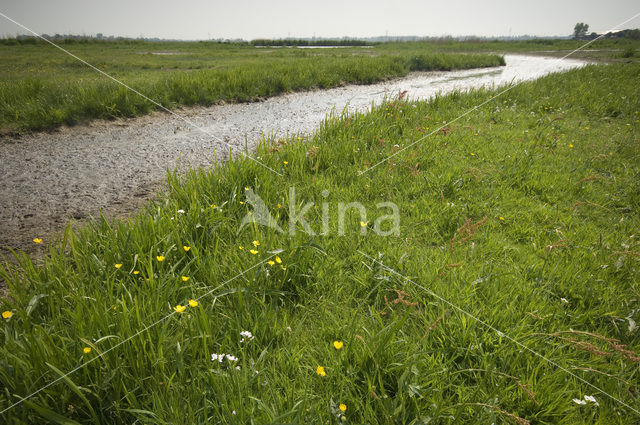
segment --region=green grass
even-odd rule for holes
[[[393,424],[514,423],[521,418],[535,424],[638,424],[638,415],[431,295],[429,290],[638,410],[640,339],[630,320],[639,321],[640,131],[639,65],[589,66],[526,83],[363,175],[359,172],[496,93],[484,90],[440,96],[428,102],[391,100],[367,114],[329,117],[316,135],[263,141],[255,155],[284,174],[283,178],[242,157],[208,170],[193,171],[186,176],[168,175],[168,192],[129,222],[99,220],[76,232],[69,229],[60,242],[45,240],[47,255],[40,265],[21,255],[19,267],[7,263],[1,275],[11,289],[0,310],[14,313],[0,324],[0,411],[73,369],[80,369],[3,414],[4,423],[194,424],[199,423],[376,423]],[[289,209],[316,202],[305,216],[319,233],[324,202],[330,218],[329,235],[310,236],[299,229],[293,237],[255,224],[238,232],[240,222],[250,208],[245,201],[245,186],[257,192],[286,231]],[[370,228],[383,213],[376,203],[394,201],[400,209],[400,235],[381,237]],[[360,201],[369,211],[367,235],[363,235],[355,209],[346,215],[346,235],[337,236],[337,202]],[[171,313],[173,307],[199,297],[199,305],[174,314],[140,334],[136,333]],[[240,369],[210,361],[213,352],[237,355]],[[363,255],[360,250],[425,288],[418,287]],[[575,404],[585,395],[594,395],[600,406]],[[283,266],[257,263],[273,257],[277,251]],[[241,344],[240,331],[250,330],[256,338]],[[289,187],[296,187],[295,206],[289,198]],[[334,407],[342,402],[348,407],[344,415]],[[332,345],[334,339],[345,343],[339,352]],[[318,365],[325,367],[326,377],[316,375]],[[258,240],[257,255],[248,252]]]
[[[498,55],[441,54],[424,45],[380,54],[371,48],[327,49],[318,50],[266,48],[205,42],[127,43],[92,42],[63,45],[65,49],[170,109],[187,105],[210,105],[221,102],[241,102],[257,100],[287,92],[334,87],[350,83],[367,84],[404,75],[411,71],[445,70],[504,65],[504,59]],[[0,45],[0,130],[7,132],[39,130],[101,118],[133,117],[155,110],[157,106],[96,72],[67,54],[43,42],[25,45]]]

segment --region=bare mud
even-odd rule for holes
[[[372,85],[354,85],[327,90],[296,93],[272,98],[262,102],[182,109],[174,111],[214,135],[215,139],[168,113],[157,113],[133,119],[109,121],[95,121],[86,125],[62,128],[54,132],[29,134],[18,137],[3,136],[0,141],[0,256],[8,254],[10,248],[34,253],[38,247],[31,240],[38,236],[48,242],[65,227],[70,220],[81,221],[101,211],[108,217],[128,215],[164,187],[167,169],[185,170],[190,167],[209,167],[217,153],[218,160],[224,160],[230,151],[239,152],[252,148],[262,134],[309,133],[314,131],[331,110],[367,111],[374,104],[407,89],[410,99],[426,99],[437,93],[510,83],[514,80],[535,79],[548,73],[582,66],[586,62],[532,56],[506,55],[506,67],[447,72],[416,73],[403,78]]]

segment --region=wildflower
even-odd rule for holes
[[[243,250],[244,248],[241,244],[239,247],[240,250]]]
[[[34,237],[33,242],[37,244],[41,244],[42,243],[42,239],[40,238],[35,238]]]
[[[157,261],[161,262],[165,260],[165,257],[160,255],[161,256],[156,256]]]
[[[113,266],[117,269],[120,269],[122,266],[122,264],[120,263],[116,264]]]
[[[588,401],[594,403],[595,406],[599,406],[599,404],[596,400],[595,397],[586,395],[584,397],[585,402],[586,401]]]
[[[282,206],[279,202],[277,205],[278,210],[279,209],[283,208],[282,207]]]
[[[84,347],[83,349],[83,353],[85,354],[89,354],[90,353],[92,349],[89,347]]]
[[[183,246],[184,251],[187,252],[192,248],[189,246],[185,246],[187,245]]]
[[[335,341],[334,340],[333,345],[336,350],[340,350],[343,346],[343,342],[341,341]]]
[[[576,399],[574,398],[573,400],[576,404],[585,405],[586,403],[587,402],[581,399]]]
[[[470,154],[471,156],[475,156],[475,153],[471,152]]]
[[[575,146],[572,144],[567,145],[570,147],[568,148],[572,148]]]
[[[339,406],[340,411],[345,412],[347,410],[347,406],[343,403],[342,402]]]
[[[254,240],[252,243],[254,247],[258,247],[260,244],[261,243],[257,240]]]
[[[301,140],[303,139],[299,136],[298,135],[297,140],[301,141],[299,140]]]
[[[367,226],[368,222],[362,221],[360,221],[360,226],[363,228]]]
[[[198,301],[197,301],[193,299],[191,299],[190,301],[189,299],[189,303],[188,301],[190,307],[197,307],[198,305]]]
[[[247,191],[250,189],[247,187],[245,187],[244,190]]]
[[[178,211],[177,209],[177,213],[182,214],[186,213],[185,212],[183,209],[179,209]]]
[[[240,342],[242,343],[243,342],[246,340],[251,340],[254,338],[251,332],[247,331],[243,331],[239,334],[243,337]]]
[[[183,313],[185,310],[186,308],[187,307],[179,304],[178,305],[174,307],[174,310],[179,313]]]
[[[137,270],[133,271],[134,276],[135,275],[138,275],[140,272]]]
[[[322,376],[322,377],[326,376],[326,371],[325,373],[324,367],[320,366],[318,366],[316,370],[317,375]]]
[[[251,248],[250,253],[254,255],[258,254],[258,251],[254,249],[252,249]]]
[[[270,260],[266,263],[269,264],[271,266],[272,266],[276,263],[274,261]]]
[[[5,311],[2,313],[2,317],[5,319],[8,319],[12,317],[13,315],[14,314],[10,311]]]
[[[215,353],[211,355],[211,361],[217,361],[221,363],[224,360],[225,354],[215,354]]]
[[[183,282],[187,282],[190,278],[189,276],[182,276],[181,278]]]
[[[229,361],[233,362],[237,362],[238,360],[238,358],[232,355],[227,354],[226,356]]]
[[[288,165],[289,162],[287,161],[283,161],[284,166],[285,165]]]
[[[210,204],[210,208],[216,208],[216,205],[214,204]]]
[[[499,219],[499,220],[504,221],[505,220],[504,217],[500,216]]]
[[[282,262],[281,258],[278,256],[276,256],[275,259],[276,263],[281,264]]]

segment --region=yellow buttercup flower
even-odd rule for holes
[[[270,260],[266,262],[268,263],[266,264],[270,264],[268,265],[272,266],[276,263],[274,261]]]
[[[135,275],[138,275],[140,272],[137,270],[133,271],[134,276]]]
[[[186,309],[186,306],[180,305],[180,304],[176,306],[175,305],[174,310],[179,313],[183,313]]]
[[[211,208],[216,208],[216,205],[215,204],[211,204],[210,207]]]
[[[282,262],[281,258],[278,256],[276,256],[275,259],[276,263],[281,264]]]
[[[338,350],[340,350],[343,346],[343,342],[341,341],[334,341],[333,344],[334,348]]]
[[[252,249],[251,248],[250,253],[254,255],[258,254],[258,251],[254,249]]]
[[[40,238],[34,238],[33,241],[34,243],[38,244],[42,243],[42,239]]]
[[[118,263],[119,264],[115,264],[114,266],[116,269],[120,269],[122,266],[122,264]]]
[[[241,244],[239,247],[240,250],[243,250],[244,248]]]
[[[5,311],[2,313],[2,317],[5,319],[8,319],[12,317],[13,315],[14,314],[10,311]]]
[[[156,256],[157,260],[157,261],[161,262],[165,260],[165,257],[163,256]]]
[[[189,276],[182,276],[182,280],[183,282],[187,282],[190,278]]]
[[[316,370],[316,373],[320,376],[326,376],[326,371],[325,373],[324,367],[320,366],[318,366]]]
[[[360,221],[360,226],[364,228],[365,227],[367,226],[368,222],[362,221]]]
[[[284,166],[285,165],[288,165],[289,162],[287,161],[283,161]]]
[[[189,246],[185,246],[187,245],[183,246],[184,251],[187,252],[192,248]]]
[[[278,210],[279,209],[283,208],[282,207],[282,206],[279,202],[277,205]]]
[[[253,247],[258,247],[260,244],[261,243],[257,240],[255,240],[251,243],[255,246]]]
[[[572,148],[575,146],[572,144],[567,145],[570,147],[568,148]]]
[[[192,299],[190,300],[189,301],[189,306],[192,307],[197,307],[198,305],[198,301]]]
[[[500,216],[499,219],[499,220],[504,221],[505,220],[504,217]]]
[[[341,403],[339,406],[340,411],[345,412],[347,410],[347,406],[345,404]]]
[[[84,347],[83,349],[83,353],[85,354],[89,354],[90,353],[92,349],[89,347]]]

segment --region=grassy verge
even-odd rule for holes
[[[404,75],[411,71],[462,69],[504,65],[504,59],[497,55],[442,54],[424,46],[379,54],[363,48],[309,50],[264,48],[208,43],[95,43],[64,45],[66,49],[168,108],[189,105],[210,105],[215,103],[252,101],[292,91],[334,87],[349,83],[367,84]],[[49,45],[38,43],[33,45],[0,46],[0,129],[7,131],[38,130],[100,118],[132,117],[158,109],[155,105],[94,71],[71,57]]]
[[[286,175],[282,178],[243,158],[183,177],[169,175],[170,191],[129,223],[99,221],[53,245],[41,266],[24,257],[19,268],[8,264],[1,275],[9,284],[10,297],[1,301],[6,317],[0,325],[0,411],[73,369],[80,369],[2,415],[5,423],[258,423],[446,423],[627,424],[639,421],[636,413],[565,373],[358,252],[366,253],[634,408],[639,409],[639,283],[640,127],[637,65],[591,66],[520,85],[492,103],[362,175],[361,171],[491,96],[490,90],[450,94],[425,103],[396,99],[365,115],[329,117],[316,136],[264,141],[256,155]],[[260,196],[286,234],[255,224],[240,229],[241,220],[253,209],[246,201],[245,186]],[[319,234],[323,215],[330,217],[326,235],[311,236],[300,229],[290,236],[287,218],[308,202],[316,202],[304,216]],[[389,212],[379,202],[394,202],[400,210],[400,235],[381,236],[372,231],[376,221]],[[350,209],[345,217],[345,236],[338,235],[338,202],[360,201],[370,214],[365,218]],[[211,355],[232,353],[238,360],[212,361]],[[241,337],[248,330],[254,338]]]

